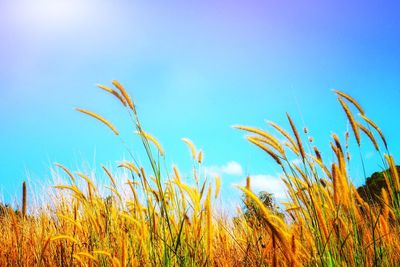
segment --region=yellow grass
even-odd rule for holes
[[[186,138],[182,139],[189,147],[193,161],[193,172],[190,176],[181,174],[176,166],[163,168],[164,151],[156,138],[143,131],[135,110],[136,120],[134,125],[140,134],[145,152],[150,164],[138,164],[138,158],[122,161],[96,175],[105,178],[106,184],[97,184],[94,175],[81,172],[76,173],[57,163],[62,172],[58,175],[68,178],[69,182],[56,185],[49,191],[44,203],[35,203],[39,208],[34,209],[32,201],[27,201],[26,192],[17,211],[4,207],[0,207],[0,266],[396,266],[400,261],[400,228],[399,224],[400,210],[399,199],[400,193],[399,176],[393,156],[380,152],[380,144],[374,135],[376,131],[386,146],[386,141],[378,126],[364,115],[364,111],[354,99],[338,91],[339,101],[352,125],[356,140],[346,140],[346,145],[341,144],[339,135],[332,134],[331,153],[326,153],[323,161],[319,147],[305,146],[292,118],[287,116],[293,136],[286,130],[274,123],[269,123],[271,130],[275,130],[286,139],[281,141],[267,130],[242,125],[235,127],[252,135],[247,137],[248,141],[269,155],[282,171],[282,180],[286,187],[288,199],[283,203],[284,211],[280,214],[266,206],[263,202],[251,189],[251,176],[246,178],[246,184],[238,187],[244,195],[244,205],[252,206],[256,213],[249,214],[240,208],[236,214],[225,215],[217,204],[225,200],[220,198],[220,190],[225,180],[221,177],[207,177],[202,168],[204,161],[202,150],[197,151],[192,141]],[[361,198],[352,181],[349,170],[351,160],[345,160],[349,142],[360,143],[359,130],[365,133],[378,153],[382,153],[383,164],[389,169],[384,175],[387,186],[379,195],[377,203],[372,204]],[[133,102],[125,89],[118,82],[112,81],[119,93],[107,87],[98,86],[112,94],[116,93],[134,110]],[[112,124],[96,114],[82,109],[78,110],[100,121],[118,134]],[[356,120],[345,101],[352,103],[362,113],[361,118],[367,126]],[[124,176],[112,169],[119,166],[125,168]],[[157,155],[152,155],[149,142],[157,148]]]

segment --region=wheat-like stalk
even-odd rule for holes
[[[360,137],[359,132],[356,121],[355,120],[350,110],[346,104],[342,99],[343,98],[338,97],[338,99],[343,109],[344,110],[349,121],[353,131],[355,137],[358,145],[360,146]]]
[[[351,97],[347,94],[338,90],[334,90],[337,95],[344,98],[350,102],[358,109],[361,114],[365,114],[364,110],[363,109],[359,103],[353,98]]]
[[[186,143],[189,148],[193,159],[196,159],[196,149],[192,141],[188,138],[182,138],[181,140],[185,143]]]
[[[374,122],[363,114],[359,114],[361,118],[362,118],[371,126],[377,131],[383,142],[387,150],[388,147],[386,139],[381,130],[376,124],[375,122]]]
[[[143,131],[136,131],[135,133],[142,136],[143,137],[155,145],[161,156],[165,155],[164,154],[164,151],[161,145],[155,137],[150,134]]]
[[[305,159],[305,152],[303,147],[302,142],[296,127],[288,113],[286,113],[287,117],[291,127],[296,139],[300,154],[301,155],[303,160]]]
[[[22,213],[23,217],[26,217],[27,205],[27,193],[26,182],[24,181],[22,185]]]
[[[116,97],[123,105],[124,106],[128,105],[127,104],[126,100],[116,91],[106,86],[98,84],[96,84],[97,87],[107,92],[108,92]]]
[[[108,127],[113,131],[115,135],[119,135],[119,133],[115,127],[107,120],[101,116],[91,111],[79,108],[76,108],[77,111],[88,115],[98,120],[104,124]]]
[[[128,105],[135,114],[136,112],[135,106],[130,96],[125,89],[118,81],[114,80],[113,79],[112,83],[120,92],[124,98]]]

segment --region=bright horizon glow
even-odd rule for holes
[[[168,168],[175,162],[185,173],[190,173],[190,159],[185,145],[179,139],[189,136],[204,152],[206,173],[223,175],[223,197],[234,202],[241,193],[231,185],[242,184],[246,175],[254,176],[259,189],[271,190],[282,198],[278,180],[279,172],[271,160],[243,139],[244,133],[230,128],[236,124],[248,125],[266,128],[265,120],[272,120],[288,128],[284,112],[289,112],[299,128],[308,127],[318,147],[325,151],[329,150],[330,133],[335,132],[342,136],[348,125],[340,106],[331,90],[336,88],[354,96],[384,131],[395,158],[399,158],[400,139],[395,119],[399,114],[400,55],[399,6],[397,2],[376,3],[337,1],[307,1],[303,3],[252,1],[240,4],[226,1],[193,3],[172,1],[156,4],[145,1],[42,0],[32,1],[19,0],[0,2],[0,119],[2,126],[0,133],[0,189],[7,203],[19,194],[21,181],[29,179],[34,182],[50,184],[50,164],[59,161],[73,170],[94,168],[99,173],[99,164],[106,164],[115,167],[117,161],[127,157],[126,149],[101,125],[74,112],[75,107],[87,108],[103,114],[121,130],[135,151],[138,145],[129,134],[132,130],[117,102],[95,88],[96,83],[109,85],[112,79],[118,79],[134,97],[143,124],[148,132],[157,137],[166,151]],[[367,176],[380,169],[380,161],[367,141],[364,147]],[[356,160],[350,168],[357,186],[363,183],[364,174],[360,163]],[[357,159],[358,153],[353,143],[353,158]]]

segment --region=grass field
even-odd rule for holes
[[[202,165],[202,154],[189,139],[184,139],[193,158],[193,173],[189,180],[183,178],[176,166],[167,171],[163,166],[164,151],[158,140],[142,128],[133,102],[126,90],[118,82],[113,81],[114,88],[98,85],[126,107],[127,114],[143,144],[148,160],[148,169],[138,165],[135,158],[121,162],[119,166],[129,172],[130,178],[123,181],[103,166],[104,174],[109,178],[107,198],[103,193],[104,186],[99,187],[91,175],[72,171],[60,164],[56,165],[63,174],[67,182],[55,185],[49,194],[48,203],[34,213],[27,213],[27,207],[34,205],[27,200],[25,183],[23,192],[21,208],[17,211],[5,207],[0,210],[0,266],[396,266],[400,261],[400,193],[400,182],[395,162],[389,151],[385,137],[376,124],[368,118],[361,106],[349,96],[339,91],[334,91],[351,126],[349,131],[341,139],[337,134],[332,134],[331,149],[333,158],[322,158],[318,148],[313,146],[313,140],[307,136],[307,129],[297,129],[291,117],[287,115],[291,128],[285,129],[270,121],[268,131],[248,126],[234,126],[248,135],[247,140],[265,152],[282,169],[282,178],[287,190],[288,200],[283,205],[283,216],[278,215],[264,205],[251,189],[251,176],[246,187],[238,187],[246,196],[244,202],[251,202],[258,207],[259,212],[252,218],[241,215],[240,210],[234,219],[223,215],[215,204],[219,197],[220,177],[206,177],[199,171]],[[370,205],[358,194],[348,171],[348,165],[351,160],[348,143],[354,138],[356,144],[361,145],[361,138],[371,142],[381,157],[385,172],[386,188],[379,192],[378,202]],[[84,109],[76,109],[108,127],[116,135],[120,134],[113,124],[97,114]]]

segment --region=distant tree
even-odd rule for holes
[[[260,208],[254,201],[250,199],[245,195],[242,196],[243,202],[243,215],[246,220],[251,224],[255,225],[262,226],[262,227],[266,225],[266,220],[262,213]],[[284,216],[278,206],[275,202],[273,198],[273,194],[269,193],[265,191],[258,192],[258,197],[266,208],[268,209],[275,215],[282,217]]]
[[[382,188],[385,188],[387,191],[387,186],[385,181],[384,174],[386,173],[387,176],[390,177],[390,170],[386,170],[381,172],[376,172],[366,179],[366,181],[365,185],[358,187],[357,190],[359,194],[367,203],[372,204],[378,203],[381,193]],[[397,169],[400,174],[400,166],[396,166]]]

